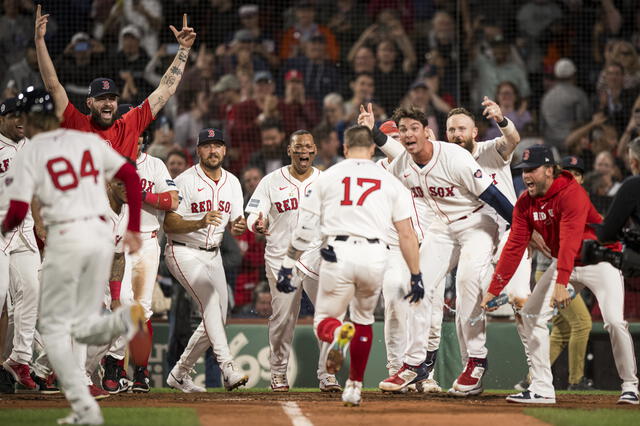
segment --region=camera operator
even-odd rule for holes
[[[617,240],[621,237],[623,228],[631,218],[636,229],[640,228],[640,137],[633,139],[629,144],[628,153],[629,166],[633,175],[625,180],[619,189],[611,205],[603,222],[596,230],[597,237],[600,242],[609,242]],[[632,247],[638,251],[639,247]]]

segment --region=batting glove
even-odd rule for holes
[[[424,290],[424,286],[422,281],[422,277],[421,273],[416,274],[411,274],[411,289],[409,293],[403,299],[410,299],[408,303],[416,303],[424,298],[425,291]]]
[[[284,293],[290,293],[296,290],[298,288],[291,285],[292,273],[292,268],[281,267],[278,273],[277,281],[276,286],[277,290]]]

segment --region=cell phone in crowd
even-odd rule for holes
[[[175,55],[177,52],[179,48],[179,44],[175,43],[171,43],[173,44],[167,44],[166,49],[167,54],[170,55]]]
[[[83,41],[76,43],[74,46],[74,50],[78,52],[83,52],[89,50],[90,46],[90,44],[89,43],[85,41]]]

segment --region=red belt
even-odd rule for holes
[[[475,209],[471,214],[467,215],[464,216],[454,220],[451,222],[459,221],[467,219],[470,215],[477,212],[485,206],[483,205],[481,205]]]

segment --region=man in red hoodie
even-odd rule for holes
[[[520,403],[555,404],[555,394],[549,358],[549,333],[546,325],[553,313],[553,307],[561,309],[572,301],[566,286],[570,282],[578,293],[585,285],[593,292],[601,307],[606,329],[610,334],[616,367],[623,382],[619,404],[638,404],[638,384],[632,338],[623,317],[624,285],[620,272],[607,262],[584,266],[580,262],[580,248],[584,239],[596,240],[595,232],[588,224],[599,223],[603,220],[591,203],[586,192],[574,179],[571,174],[556,167],[551,150],[545,146],[534,146],[524,151],[521,163],[514,167],[523,169],[523,178],[527,191],[520,196],[514,208],[511,232],[498,263],[489,288],[481,304],[487,310],[486,304],[500,293],[512,277],[529,242],[534,230],[539,232],[550,249],[553,259],[549,268],[540,278],[521,312],[523,324],[521,338],[529,343],[532,380],[529,389],[521,393],[508,396],[506,401]]]

